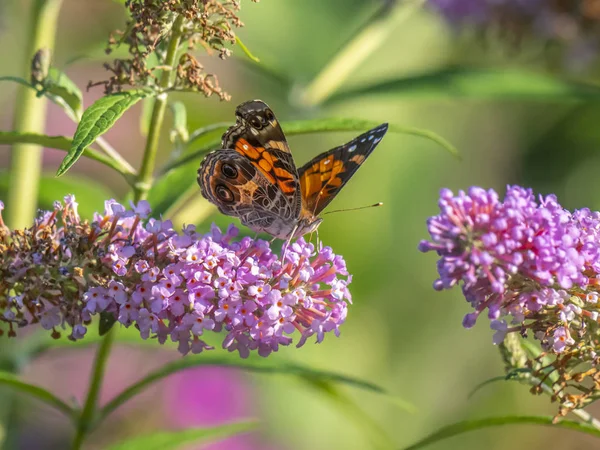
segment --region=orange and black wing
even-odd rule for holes
[[[388,128],[388,124],[382,124],[345,144],[319,155],[299,169],[300,184],[304,208],[317,217],[333,199],[371,153],[382,139]]]
[[[298,218],[301,206],[298,172],[284,134],[279,123],[271,109],[263,102],[259,100],[252,100],[239,105],[236,109],[236,124],[228,129],[222,138],[222,148],[234,150],[241,155],[249,159],[252,165],[263,174],[270,183],[277,187],[290,204],[291,208]]]

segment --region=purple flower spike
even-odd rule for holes
[[[564,47],[563,60],[565,67],[574,71],[580,71],[591,65],[598,57],[598,11],[592,5],[593,1],[515,0],[428,0],[429,7],[438,14],[456,31],[470,28],[485,32],[484,36],[489,37],[495,30],[498,37],[507,41],[509,45],[515,46],[518,41],[526,37],[533,37],[542,40],[560,44]]]
[[[572,213],[562,208],[553,194],[536,201],[531,190],[509,185],[503,202],[494,191],[473,187],[466,193],[461,191],[455,196],[446,189],[441,192],[439,202],[440,214],[427,220],[431,241],[422,241],[418,248],[424,252],[435,251],[440,257],[437,266],[440,278],[433,285],[438,290],[461,285],[464,296],[474,309],[462,322],[469,329],[485,309],[493,327],[497,332],[501,317],[512,316],[513,331],[531,329],[542,332],[541,339],[546,347],[563,352],[565,347],[574,344],[570,339],[557,340],[556,330],[567,325],[560,336],[570,335],[568,326],[575,323],[577,328],[590,322],[597,326],[600,258],[600,214],[584,209]]]
[[[53,211],[40,216],[29,235],[39,237],[33,244],[4,248],[10,256],[0,268],[0,276],[9,283],[0,284],[0,321],[8,324],[12,336],[16,327],[38,322],[58,336],[59,329],[69,325],[73,330],[69,337],[74,340],[82,338],[93,315],[103,312],[111,313],[120,324],[126,327],[135,326],[143,339],[155,336],[162,343],[169,339],[177,343],[180,353],[198,353],[211,348],[201,338],[209,331],[225,331],[223,347],[244,357],[254,350],[265,357],[281,345],[289,345],[296,330],[301,333],[298,347],[314,334],[320,343],[325,332],[332,331],[337,335],[346,315],[350,296],[347,286],[351,280],[344,261],[327,247],[317,250],[302,238],[293,243],[287,251],[285,262],[270,250],[269,242],[249,238],[233,241],[239,230],[232,226],[224,233],[213,225],[210,233],[201,236],[192,225],[177,233],[170,221],[145,220],[151,210],[145,201],[128,209],[112,200],[106,202],[104,215],[96,214],[93,224],[80,221],[74,197],[70,196]],[[11,242],[5,236],[8,230],[0,228],[0,242]],[[56,289],[48,289],[49,279],[56,284]],[[40,291],[37,285],[47,287]]]
[[[531,336],[538,341],[545,358],[554,357],[552,365],[534,356],[527,358],[532,377],[551,380],[560,404],[559,416],[564,416],[567,412],[584,406],[599,393],[600,365],[598,337],[600,326],[600,213],[584,209],[570,212],[561,206],[553,194],[536,200],[531,191],[517,186],[509,186],[502,202],[494,191],[474,187],[455,196],[448,190],[441,191],[439,203],[440,214],[428,219],[427,225],[432,240],[419,243],[419,249],[424,252],[435,251],[440,257],[437,264],[439,278],[433,285],[438,290],[460,285],[465,298],[474,309],[463,320],[464,328],[471,328],[480,316],[487,316],[494,331],[493,344],[505,344],[503,351],[518,352],[506,338],[512,332],[524,337]]]

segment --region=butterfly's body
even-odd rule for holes
[[[356,171],[373,150],[388,129],[386,123],[358,137],[346,144],[319,155],[298,170],[295,165],[287,142],[279,124],[273,113],[266,104],[257,99],[240,105],[236,110],[237,123],[224,134],[221,148],[206,155],[198,171],[198,181],[203,196],[216,205],[222,213],[239,217],[242,223],[257,232],[264,232],[281,239],[291,239],[314,231],[322,221],[319,215]]]

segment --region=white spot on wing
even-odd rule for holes
[[[367,140],[364,138],[359,141],[362,143],[363,143]]]
[[[353,146],[349,147],[349,152],[353,152],[355,151],[357,147],[356,145],[351,145]]]
[[[325,160],[324,163],[326,165],[330,163],[331,162],[328,158],[328,160]]]
[[[248,149],[248,145],[244,144],[243,147],[244,150],[247,150]]]

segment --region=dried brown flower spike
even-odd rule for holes
[[[88,88],[98,85],[102,85],[106,94],[122,91],[125,86],[157,88],[155,71],[165,69],[166,46],[173,31],[173,25],[178,17],[183,18],[179,42],[187,44],[186,51],[179,57],[176,69],[176,78],[170,90],[190,90],[201,92],[208,97],[216,93],[222,100],[229,100],[229,96],[220,89],[216,75],[204,73],[204,68],[191,53],[200,45],[210,54],[215,51],[222,60],[231,55],[231,50],[227,47],[236,43],[234,29],[244,25],[236,14],[240,8],[240,1],[233,0],[127,0],[125,5],[131,15],[125,31],[116,31],[109,38],[107,53],[111,53],[118,46],[127,44],[131,57],[126,59],[116,59],[104,65],[112,74],[107,80],[89,83]]]

